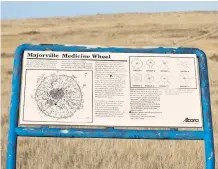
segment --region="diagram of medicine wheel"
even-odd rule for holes
[[[188,74],[181,74],[179,78],[181,83],[181,85],[188,85],[193,82],[192,81],[193,79],[195,79]]]
[[[169,79],[167,75],[162,75],[160,78],[159,84],[160,83],[162,85],[169,85],[170,84]]]
[[[181,69],[185,70],[189,70],[190,68],[190,64],[188,60],[182,60],[178,59],[178,65]]]
[[[132,67],[136,69],[140,69],[143,65],[143,62],[139,59],[133,59],[131,62]]]
[[[144,79],[146,83],[158,83],[162,85],[169,85],[170,83],[168,78],[169,77],[165,75],[161,75],[159,78],[159,81],[156,80],[158,79],[155,79],[154,75],[148,74],[146,74]]]
[[[158,65],[153,59],[149,59],[143,62],[141,59],[137,58],[135,60],[134,58],[131,62],[132,68],[137,69],[139,69],[143,67],[144,65],[144,68],[151,70],[152,69],[158,69],[167,71],[171,68],[169,68],[169,64],[171,61],[171,59],[160,59],[162,60],[158,62]],[[184,64],[183,66],[185,66]]]
[[[169,71],[170,69],[169,63],[171,62],[171,59],[161,59],[160,64],[156,66],[161,70]]]
[[[190,58],[181,58],[163,57],[159,57],[157,60],[157,57],[137,57],[132,59],[130,63],[131,79],[131,86],[142,87],[168,87],[173,88],[188,87],[192,87],[196,86],[195,79],[195,72],[193,69],[194,65],[195,67],[194,60]]]
[[[62,75],[58,75],[52,74],[52,75],[45,77],[38,86],[35,93],[35,99],[40,112],[47,116],[60,119],[64,118],[68,118],[73,116],[75,112],[81,108],[83,103],[83,99],[82,94],[80,87],[76,81],[73,76]]]
[[[150,59],[146,61],[146,65],[147,65],[149,69],[153,69],[153,67],[155,63],[155,61],[151,59]]]
[[[153,83],[154,81],[154,76],[149,74],[146,74],[144,78],[145,82],[148,83]]]
[[[153,72],[154,73],[149,73],[145,74],[141,73],[134,73],[131,77],[131,84],[142,85],[142,86],[145,85],[154,85],[161,86],[159,85],[163,86],[163,85],[165,86],[169,86],[171,84],[169,79],[167,75],[160,74]]]
[[[137,73],[136,73],[132,75],[132,78],[133,82],[137,83],[141,83],[142,81],[142,75]]]

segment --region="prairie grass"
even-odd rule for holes
[[[16,47],[23,43],[76,44],[83,44],[111,46],[131,46],[135,47],[150,46],[183,46],[200,48],[206,52],[208,59],[212,110],[216,153],[218,153],[218,75],[217,77],[218,67],[217,57],[218,51],[218,40],[217,36],[218,24],[218,12],[192,12],[184,13],[178,12],[176,13],[160,13],[152,14],[134,13],[107,15],[103,15],[75,17],[63,17],[34,19],[14,20],[2,21],[2,67],[1,82],[2,86],[1,113],[2,140],[1,149],[1,165],[3,169],[5,168],[7,138],[9,110],[11,90],[11,78],[13,63],[12,53],[15,51]],[[79,169],[179,169],[203,169],[205,161],[204,157],[203,141],[185,141],[153,140],[130,140],[108,139],[81,139],[75,138],[71,139],[39,138],[18,138],[17,165],[17,169],[70,169],[74,168]]]

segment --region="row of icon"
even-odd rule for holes
[[[141,59],[136,58],[131,61],[132,68],[135,69],[141,69],[143,67],[144,63]],[[188,61],[187,60],[183,61],[179,59],[177,59],[177,64],[181,69],[186,70],[190,69],[190,66]],[[170,59],[166,60],[161,60],[161,63],[157,65],[156,66],[159,67],[164,70],[169,70],[169,65],[168,65],[171,61],[173,59]],[[154,60],[153,59],[149,59],[145,61],[145,64],[148,69],[154,69],[156,64]]]
[[[144,77],[144,82],[148,83],[149,84],[155,83],[157,82],[161,82],[165,85],[169,85],[170,83],[168,76],[164,75],[160,76],[157,81],[153,75],[149,74],[145,74]],[[195,78],[188,76],[190,75],[182,74],[181,74],[179,78],[181,84],[183,85],[187,85]],[[132,79],[133,83],[142,83],[143,81],[143,76],[140,74],[136,73],[132,75]]]

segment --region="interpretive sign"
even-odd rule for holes
[[[215,158],[209,84],[207,61],[206,55],[202,50],[194,48],[165,48],[161,47],[153,48],[131,48],[90,46],[82,45],[55,45],[43,44],[39,45],[27,44],[23,44],[17,48],[14,57],[14,63],[12,83],[12,89],[7,151],[7,169],[16,169],[17,137],[51,137],[74,138],[107,138],[130,139],[159,139],[182,140],[203,140],[205,149],[205,169],[215,169]],[[152,129],[131,129],[133,126],[156,127]],[[186,127],[198,128],[194,130],[185,129],[179,130]],[[154,129],[157,127],[165,127],[171,129]],[[99,127],[92,128],[93,126],[103,126]],[[56,127],[49,126],[54,124]],[[121,129],[122,125],[126,128]]]
[[[196,54],[168,54],[136,53],[87,52],[77,52],[25,51],[23,55],[21,95],[20,110],[20,124],[44,124],[77,125],[116,126],[145,126],[178,127],[202,127],[202,118],[198,62]]]

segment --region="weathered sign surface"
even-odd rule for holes
[[[88,125],[103,126],[149,126],[172,127],[202,127],[202,119],[198,60],[195,54],[157,54],[141,53],[79,52],[74,52],[30,51],[26,50],[23,55],[20,112],[20,124]]]

